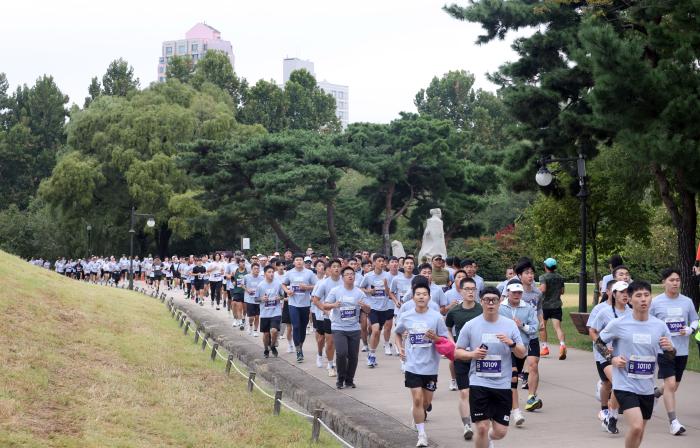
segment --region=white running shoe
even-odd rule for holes
[[[608,411],[606,408],[605,410],[601,409],[598,414],[598,419],[602,422],[606,420],[608,416]]]
[[[335,367],[329,367],[328,370],[328,376],[331,377],[336,377],[337,375],[337,373]]]
[[[256,331],[253,331],[253,337],[258,337],[259,335],[260,334]]]
[[[450,381],[449,390],[451,391],[455,391],[459,388],[457,388],[457,384],[455,379],[451,379]]]
[[[316,360],[316,364],[318,368],[323,368],[323,356],[319,355],[317,355]]]
[[[295,351],[294,345],[293,344],[289,344],[288,346],[287,353],[294,353]]]
[[[473,437],[473,431],[469,423],[468,423],[464,425],[464,429],[463,436],[466,441],[471,440]]]
[[[517,427],[521,427],[524,423],[525,419],[520,409],[519,408],[512,411],[512,419]]]
[[[368,346],[363,344],[361,350],[361,352],[367,352],[368,350]]]
[[[678,419],[674,419],[670,424],[670,433],[673,435],[679,435],[683,434],[686,430],[682,424],[680,423]]]
[[[249,336],[252,336],[253,332],[252,327],[251,328],[249,325],[248,330],[247,332]]]
[[[384,351],[385,355],[390,356],[392,355],[392,351],[390,346],[388,345],[390,344],[385,344],[384,347]]]
[[[419,433],[418,436],[418,440],[416,446],[417,447],[428,447],[428,438],[426,433]]]

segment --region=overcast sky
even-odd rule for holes
[[[12,90],[22,83],[31,84],[44,73],[53,75],[60,89],[70,96],[70,101],[82,106],[91,77],[103,75],[110,61],[122,57],[132,64],[143,88],[156,80],[162,41],[184,38],[185,32],[198,22],[204,21],[220,31],[223,39],[232,41],[236,62],[235,70],[252,84],[260,78],[282,81],[282,58],[293,57],[312,60],[315,64],[317,79],[350,86],[350,121],[388,122],[397,117],[399,111],[414,111],[413,98],[418,90],[427,86],[431,79],[450,70],[464,69],[476,74],[478,87],[495,90],[485,77],[486,72],[495,71],[502,63],[516,58],[510,47],[511,39],[482,46],[474,44],[481,27],[450,18],[441,8],[446,2],[442,0],[314,0],[226,1],[200,0],[189,2],[152,0],[5,0],[0,15],[0,40],[3,50],[0,72],[5,72]]]

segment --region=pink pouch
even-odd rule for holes
[[[438,353],[444,356],[454,362],[455,344],[446,337],[441,337],[435,344],[436,349]]]

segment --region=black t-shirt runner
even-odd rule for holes
[[[448,328],[455,327],[456,334],[457,338],[463,326],[469,321],[483,313],[483,309],[479,303],[475,303],[474,307],[470,309],[463,308],[462,304],[459,304],[450,309],[447,314],[445,319],[445,323]]]
[[[202,282],[203,280],[203,276],[206,272],[206,267],[202,265],[197,265],[192,269],[192,273],[194,277],[195,282]]]

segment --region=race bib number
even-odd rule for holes
[[[631,355],[627,367],[627,375],[629,378],[642,379],[653,379],[653,374],[655,369],[656,359],[654,356],[649,356]]]
[[[243,278],[239,278],[237,279],[236,280],[236,286],[240,288],[244,287],[244,282]]]
[[[387,295],[386,294],[383,283],[378,283],[374,285],[373,296],[374,297],[379,298],[383,298]]]
[[[685,328],[685,320],[681,317],[668,317],[664,320],[672,336],[679,336],[682,329]]]
[[[352,306],[341,306],[339,309],[340,315],[340,319],[344,321],[351,321],[356,320],[356,307]]]
[[[409,331],[409,341],[411,345],[415,348],[427,348],[432,346],[432,341],[425,336],[428,329],[426,325],[422,323],[416,323]]]
[[[299,283],[292,283],[291,285],[291,289],[294,294],[303,294],[303,292]]]
[[[265,308],[273,308],[278,306],[279,304],[279,300],[276,298],[272,299],[268,299],[265,303]]]
[[[500,356],[496,355],[488,355],[483,359],[479,360],[475,360],[475,371],[477,376],[481,377],[494,378],[502,376],[502,360]]]

